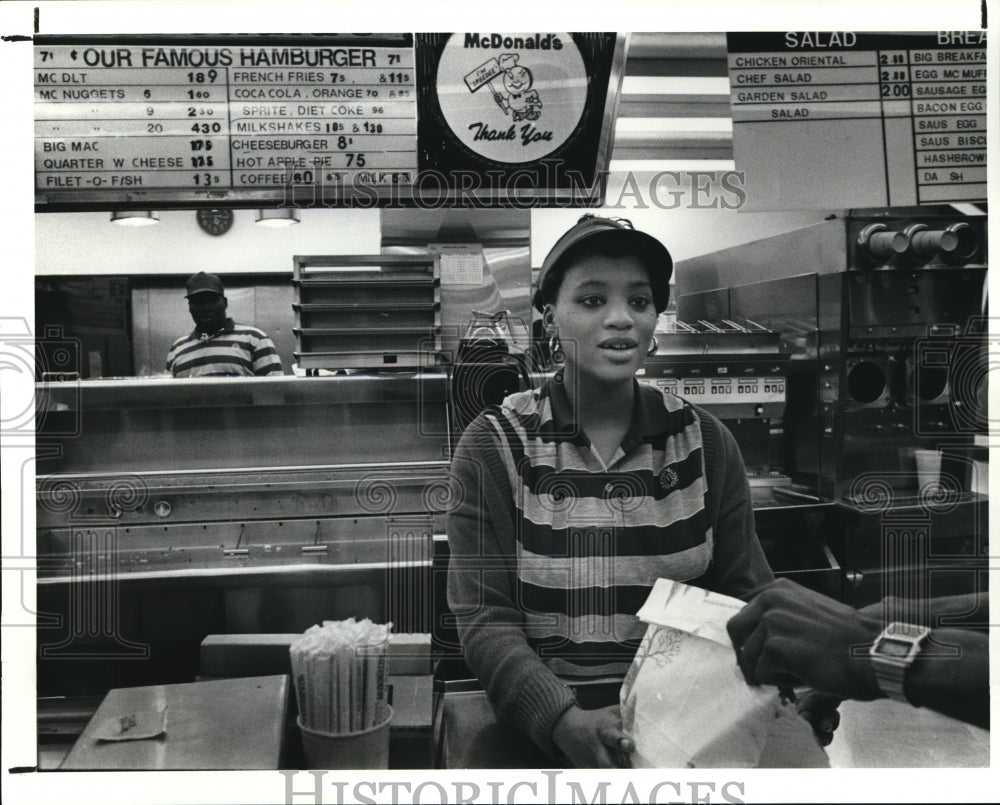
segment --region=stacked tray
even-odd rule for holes
[[[295,256],[293,276],[296,324],[293,330],[297,340],[296,360],[301,369],[419,368],[440,363],[440,289],[438,256],[427,255]]]

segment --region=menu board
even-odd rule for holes
[[[599,204],[604,187],[598,180],[608,161],[614,109],[624,60],[624,36],[612,33],[480,32],[447,34],[241,35],[90,37],[39,36],[34,39],[36,209],[42,210],[239,206],[436,206],[468,198],[503,205],[543,203],[563,197]]]
[[[604,187],[598,180],[609,159],[614,107],[624,61],[624,36],[616,33],[479,32],[449,34],[327,34],[82,37],[39,36],[34,39],[35,131],[35,204],[37,210],[242,206],[436,206],[468,198],[501,205],[545,203],[559,197],[599,204]]]
[[[412,35],[398,35],[393,42],[352,38],[290,42],[223,40],[193,42],[71,41],[39,37],[34,48],[36,200],[44,202],[110,199],[273,198],[289,203],[334,202],[363,192],[376,197],[390,188],[410,185],[417,174],[417,112]]]
[[[745,173],[748,210],[898,206],[986,200],[987,175],[986,124],[987,100],[985,31],[930,33],[795,32],[727,35],[736,168]]]

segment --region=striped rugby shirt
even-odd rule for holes
[[[747,478],[735,439],[716,417],[675,397],[637,382],[631,428],[607,467],[577,430],[564,387],[551,382],[540,390],[513,395],[473,420],[456,448],[451,467],[452,495],[447,524],[449,548],[448,602],[456,620],[465,661],[482,683],[499,718],[511,724],[546,751],[552,751],[551,732],[562,713],[577,700],[571,683],[622,678],[645,629],[635,616],[656,577],[665,576],[745,599],[774,579],[755,532]]]
[[[166,360],[166,368],[174,377],[243,376],[260,376],[284,373],[280,358],[272,341],[263,331],[253,327],[237,324],[228,317],[222,330],[209,336],[196,330],[173,341]]]
[[[663,430],[651,439],[631,429],[606,468],[584,434],[574,427],[563,385],[551,383],[546,390],[517,393],[485,416],[502,440],[509,483],[514,492],[517,533],[517,574],[528,642],[552,670],[562,676],[622,676],[626,673],[646,628],[635,615],[658,577],[687,581],[703,575],[712,555],[712,530],[705,517],[705,483],[700,423],[692,408],[675,396],[660,392]]]

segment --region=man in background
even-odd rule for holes
[[[195,324],[195,329],[174,341],[167,355],[166,368],[175,377],[250,376],[282,375],[283,369],[280,358],[273,343],[266,333],[254,327],[237,324],[226,315],[228,304],[220,278],[214,274],[199,272],[188,279],[186,287],[189,311]]]

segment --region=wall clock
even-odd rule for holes
[[[232,226],[234,219],[233,211],[229,209],[198,209],[196,213],[197,222],[200,228],[207,233],[214,236],[220,236],[226,233]]]

